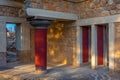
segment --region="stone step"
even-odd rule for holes
[[[17,56],[17,54],[18,53],[14,52],[7,51],[7,55],[9,56],[10,55]]]
[[[15,62],[19,60],[17,57],[13,57],[7,56],[7,62]]]

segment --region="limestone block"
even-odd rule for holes
[[[120,4],[117,4],[116,7],[118,9],[120,9]]]

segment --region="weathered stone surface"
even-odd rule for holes
[[[26,11],[22,9],[24,9],[24,5],[23,8],[19,8],[15,6],[16,7],[12,6],[0,5],[0,16],[5,16],[18,17],[25,17],[26,16],[25,12]],[[10,4],[12,3],[7,3]]]
[[[119,14],[120,12],[120,8],[119,1],[113,1],[113,3],[111,4],[109,4],[108,0],[94,0],[92,1],[88,1],[81,3],[77,4],[77,7],[80,9],[78,9],[80,17],[83,18],[88,18],[99,17],[112,15]]]
[[[22,50],[17,52],[18,54],[19,61],[23,63],[30,63],[32,61],[31,58],[31,54],[30,50]]]
[[[21,9],[18,8],[5,6],[0,6],[0,16],[8,16],[19,17],[19,10]]]
[[[120,23],[115,23],[115,58],[114,56],[115,60],[115,69],[116,71],[120,71],[120,44],[119,46],[120,40]]]
[[[54,23],[50,25],[48,31],[48,41],[47,39],[48,43],[48,58],[47,56],[48,63],[57,64],[55,65],[62,64],[73,64],[75,56],[76,40],[76,27],[72,26],[72,27],[65,25],[63,24],[65,23]]]
[[[6,29],[5,22],[0,22],[0,46],[1,44],[0,48],[0,52],[6,52],[6,42],[7,44],[6,39]]]
[[[0,52],[0,66],[2,66],[6,65],[6,53],[4,52]]]
[[[76,13],[77,13],[77,5],[76,7],[75,3],[67,2],[63,0],[26,0],[25,3],[26,3],[26,7],[38,8],[43,9],[56,11],[63,12]]]

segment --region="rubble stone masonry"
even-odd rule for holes
[[[61,12],[75,13],[77,13],[77,5],[76,7],[75,3],[67,2],[63,0],[26,0],[25,4],[26,2],[26,7],[29,7],[36,8],[49,10]]]
[[[47,60],[48,64],[51,63],[55,65],[64,64],[71,65],[76,63],[73,63],[77,61],[75,61],[76,53],[75,51],[76,47],[76,27],[74,26],[70,26],[72,27],[65,25],[63,24],[65,23],[54,23],[50,25],[48,29],[48,41],[47,39],[48,43],[48,49]]]
[[[8,16],[15,17],[19,17],[19,12],[20,8],[11,7],[7,6],[1,6],[0,4],[0,16]]]
[[[109,0],[88,0],[88,1],[81,3],[77,4],[79,9],[78,9],[80,17],[81,18],[83,19],[86,18],[100,17],[107,16],[111,15],[120,14],[120,0],[113,0],[113,3],[110,3]]]
[[[120,43],[119,45],[120,41],[120,23],[115,23],[115,58],[114,56],[115,60],[115,69],[116,71],[120,71]]]

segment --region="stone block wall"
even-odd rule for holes
[[[77,5],[79,9],[78,9],[80,17],[80,18],[84,19],[85,18],[89,18],[98,17],[107,16],[111,15],[120,14],[120,0],[113,0],[113,3],[112,3],[108,0],[88,0],[88,1],[81,3],[77,4]]]
[[[19,17],[19,12],[20,8],[11,7],[7,6],[1,6],[0,4],[0,16],[8,16],[15,17]]]
[[[120,71],[120,23],[115,23],[115,57],[114,55],[115,63],[115,69],[116,71]]]
[[[77,13],[77,5],[76,7],[75,3],[67,2],[63,0],[26,0],[25,4],[26,2],[26,7],[29,7],[36,8],[49,10],[61,12],[75,13]]]
[[[6,43],[7,45],[6,38],[6,31],[5,22],[0,22],[0,66],[2,66],[6,64]]]
[[[4,52],[0,52],[0,66],[2,66],[6,65],[6,53]]]
[[[76,51],[75,53],[76,45],[76,27],[74,26],[70,26],[72,27],[65,25],[63,24],[65,23],[58,23],[54,22],[56,23],[51,24],[48,29],[48,37],[47,35],[48,39],[47,41],[48,45],[48,50],[47,59],[48,65],[51,64],[53,64],[55,66],[61,64],[65,64],[70,65],[75,64],[74,61],[75,63]]]

